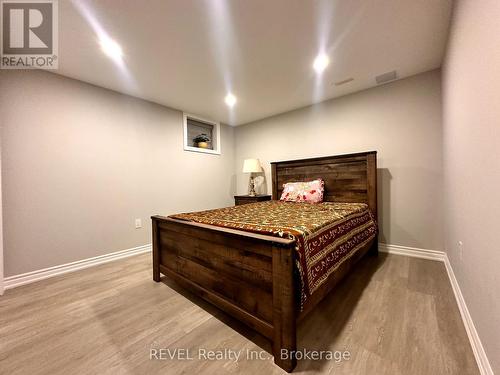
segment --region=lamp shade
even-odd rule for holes
[[[259,159],[246,159],[244,160],[243,169],[243,173],[255,173],[260,172],[262,171]]]

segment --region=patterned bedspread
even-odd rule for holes
[[[326,202],[318,204],[283,202],[274,200],[205,211],[172,215],[172,218],[197,222],[235,229],[287,238],[296,240],[296,266],[300,275],[301,289],[301,308],[310,295],[324,283],[330,274],[336,270],[343,262],[376,236],[377,228],[373,215],[366,204],[358,203],[336,203]]]

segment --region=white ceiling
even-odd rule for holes
[[[445,49],[452,0],[183,0],[109,0],[105,1],[59,0],[59,69],[57,73],[232,125],[238,125],[318,102],[375,86],[375,76],[393,70],[402,78],[440,67]],[[97,32],[105,32],[120,44],[124,52],[123,66],[119,66],[103,54],[98,44]],[[321,49],[328,53],[331,63],[321,77],[316,76],[311,63]],[[229,89],[239,98],[236,105],[231,111],[222,100]],[[337,87],[332,83],[353,77],[352,82]]]

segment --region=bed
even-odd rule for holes
[[[376,221],[377,213],[376,151],[271,163],[272,173],[272,201],[193,213],[178,214],[168,217],[152,216],[153,246],[153,280],[159,282],[162,274],[244,323],[270,340],[275,363],[289,373],[296,367],[296,327],[299,321],[320,302],[366,253],[378,254]],[[291,203],[279,201],[284,183],[309,180],[322,177],[324,184],[324,204]]]

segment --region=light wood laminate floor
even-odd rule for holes
[[[7,374],[223,374],[227,373],[280,374],[285,373],[273,364],[268,342],[201,300],[183,291],[168,280],[158,283],[152,281],[150,255],[145,254],[10,290],[0,300],[0,374]],[[378,258],[365,258],[350,276],[299,324],[298,347],[312,350],[349,351],[351,358],[338,363],[332,360],[300,361],[294,373],[357,374],[403,374],[407,375],[442,374],[479,374],[443,263],[399,256],[381,254]],[[230,349],[242,353],[239,360],[199,360],[200,349],[213,350]],[[150,350],[168,348],[173,355],[176,348],[187,349],[192,360],[150,359]],[[264,360],[246,358],[247,349],[264,355]]]

